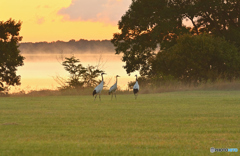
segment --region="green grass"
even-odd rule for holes
[[[188,91],[184,92],[173,92],[157,94],[140,94],[135,101],[133,95],[118,95],[116,100],[110,100],[110,96],[102,95],[102,101],[97,100],[93,101],[93,96],[55,96],[33,97],[0,97],[0,155],[22,155],[26,156],[39,155],[50,156],[72,155],[138,155],[210,155],[210,147],[221,148],[236,148],[240,149],[240,131],[239,127],[240,123],[239,117],[240,111],[240,91]],[[211,155],[229,155],[240,154],[239,153],[215,153]]]

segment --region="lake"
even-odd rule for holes
[[[16,87],[11,87],[10,92],[14,92],[18,91],[23,90],[27,92],[33,90],[52,89],[56,89],[60,86],[54,79],[54,77],[59,76],[66,78],[69,76],[68,72],[64,70],[63,66],[61,64],[64,60],[65,57],[71,57],[73,54],[22,54],[25,58],[23,67],[18,67],[17,75],[21,75],[21,85]],[[109,87],[115,83],[115,76],[118,75],[122,76],[118,78],[118,84],[121,89],[127,89],[127,84],[131,81],[135,81],[135,74],[140,74],[137,72],[132,73],[130,77],[128,75],[123,67],[125,63],[121,61],[121,56],[113,53],[99,54],[92,54],[74,54],[74,56],[80,60],[84,67],[88,65],[98,65],[99,63],[103,70],[107,73],[104,77],[105,84]],[[101,79],[100,75],[98,79]]]

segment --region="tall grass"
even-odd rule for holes
[[[228,80],[226,80],[221,79],[214,82],[207,82],[195,84],[186,84],[179,81],[166,81],[163,83],[156,85],[149,85],[141,86],[141,93],[145,94],[152,93],[158,93],[176,91],[185,91],[204,90],[240,90],[240,80],[226,81]]]
[[[163,83],[158,83],[158,85],[157,85],[151,84],[153,85],[142,84],[139,81],[140,89],[139,94],[146,94],[159,93],[177,91],[184,91],[205,90],[240,90],[240,80],[227,81],[227,80],[220,79],[214,82],[210,82],[195,84],[187,84],[177,81],[172,80],[168,81],[166,81]],[[47,96],[78,95],[92,95],[94,88],[83,88],[81,89],[75,89],[55,90],[48,89],[38,90],[32,90],[27,92],[23,90],[18,91],[13,93],[7,96]],[[122,90],[121,87],[117,87],[119,88],[117,92],[117,94],[132,94],[132,90],[128,89]],[[102,95],[108,95],[108,89],[109,88],[105,87],[102,92]]]

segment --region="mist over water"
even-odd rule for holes
[[[109,87],[115,83],[115,76],[118,75],[122,76],[118,80],[118,85],[123,89],[127,89],[127,84],[131,81],[135,81],[134,75],[139,73],[138,72],[132,73],[130,77],[128,75],[123,67],[125,63],[121,62],[121,56],[113,53],[107,53],[95,54],[91,53],[77,54],[60,54],[56,53],[52,54],[40,53],[30,54],[24,53],[22,54],[25,58],[23,67],[18,67],[17,75],[21,75],[21,86],[12,87],[11,92],[19,90],[30,91],[30,90],[53,89],[57,89],[57,87],[61,87],[54,81],[53,77],[60,76],[67,79],[68,75],[68,72],[64,70],[63,66],[60,64],[64,61],[65,57],[70,57],[74,55],[77,59],[78,58],[84,67],[87,67],[87,65],[92,65],[94,66],[99,64],[101,69],[108,73],[104,77],[105,84]],[[101,77],[98,78],[101,79]]]

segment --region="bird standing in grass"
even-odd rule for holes
[[[95,88],[93,92],[93,97],[95,94],[94,102],[97,96],[98,93],[99,96],[100,101],[101,99],[100,94],[103,89],[104,82],[103,78],[103,74],[107,74],[105,73],[101,73],[102,79],[101,83]]]
[[[133,87],[133,92],[135,96],[135,100],[137,98],[138,94],[137,94],[139,91],[139,85],[137,79],[137,75],[135,75],[136,77],[136,82]]]
[[[112,86],[111,87],[109,90],[109,95],[112,94],[111,101],[114,93],[115,93],[115,99],[116,97],[117,83],[117,77],[121,77],[118,75],[116,75],[116,83]]]

